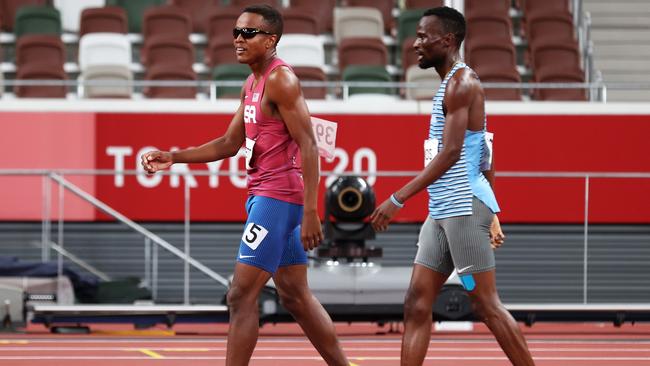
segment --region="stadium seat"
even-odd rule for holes
[[[491,66],[489,67],[481,67],[477,70],[475,69],[479,77],[482,82],[509,83],[520,83],[521,81],[520,77],[516,69]],[[484,88],[486,100],[493,101],[521,101],[521,90],[517,88],[506,89],[498,88]]]
[[[29,63],[17,69],[16,80],[55,80],[64,81],[68,79],[62,65],[58,67],[50,62],[36,62]],[[67,86],[63,85],[15,85],[14,92],[16,96],[22,98],[66,98]]]
[[[377,8],[361,7],[346,8],[338,7],[334,11],[334,37],[337,44],[339,44],[343,38],[350,37],[364,37],[377,38],[381,39],[384,33],[384,27],[381,13]]]
[[[79,44],[79,63],[81,74],[79,79],[85,81],[123,81],[125,84],[105,86],[84,85],[83,94],[85,98],[110,97],[130,98],[132,94],[132,85],[126,84],[134,79],[130,70],[131,58],[131,45],[126,35],[113,33],[92,33],[81,37]]]
[[[120,7],[113,7],[94,8],[90,8],[82,10],[80,25],[79,36],[82,37],[89,33],[128,33],[128,28],[127,15],[125,10]]]
[[[511,6],[511,0],[465,0],[465,15],[467,19],[473,16],[488,15],[498,15],[509,16],[509,10]]]
[[[145,10],[143,18],[143,35],[145,44],[150,37],[157,36],[161,36],[177,38],[188,38],[192,31],[192,27],[190,15],[182,8],[171,5],[166,6],[161,6],[151,7]]]
[[[395,4],[393,0],[347,0],[347,6],[352,7],[370,7],[378,9],[382,15],[382,18],[384,26],[384,33],[389,34],[394,25],[393,16],[392,12]]]
[[[527,18],[526,27],[526,33],[532,50],[534,44],[542,42],[547,42],[552,41],[558,43],[571,42],[575,42],[575,35],[572,15],[565,13],[552,14],[546,13],[538,13]]]
[[[504,16],[496,14],[483,14],[470,17],[467,18],[466,36],[467,42],[473,42],[479,38],[489,37],[491,42],[498,38],[508,43],[512,43],[512,27],[510,19],[507,15]]]
[[[124,8],[127,14],[129,33],[142,33],[142,28],[143,16],[146,9],[153,6],[163,5],[166,4],[167,0],[106,0],[106,6],[116,6]]]
[[[421,17],[424,12],[424,9],[411,9],[407,10],[402,10],[399,15],[397,19],[397,45],[398,49],[402,49],[402,46],[405,40],[410,37],[415,37],[416,33],[417,26]]]
[[[127,36],[123,34],[111,33],[92,33],[82,36],[79,42],[79,63],[80,71],[84,72],[87,68],[96,66],[119,65],[128,69],[132,61],[131,50],[131,44]]]
[[[492,68],[498,68],[502,70],[516,70],[516,52],[512,43],[486,42],[475,42],[468,46],[465,59],[468,64],[474,69],[476,70],[481,67]]]
[[[426,9],[443,6],[444,4],[444,0],[405,0],[404,4],[404,8],[407,9]]]
[[[27,6],[45,6],[50,4],[50,0],[0,0],[0,23],[3,30],[10,32],[14,30],[14,26],[15,18],[17,11],[20,7]]]
[[[294,72],[301,82],[303,94],[305,98],[310,99],[324,99],[327,94],[327,88],[324,86],[305,86],[305,82],[315,81],[319,81],[324,82],[328,80],[324,72],[321,68],[313,67],[293,67]]]
[[[581,62],[581,58],[578,49],[577,43],[569,43],[557,44],[553,42],[547,42],[549,43],[535,44],[531,51],[531,59],[534,72],[549,65],[553,65],[557,68],[573,69],[580,68]]]
[[[338,50],[338,65],[340,70],[344,69],[349,65],[357,64],[386,66],[388,62],[388,52],[385,45],[380,39],[374,38],[344,38],[339,45]]]
[[[267,4],[272,6],[276,8],[280,8],[282,5],[282,0],[230,0],[230,4],[237,7],[241,10],[245,7],[252,5],[261,4]]]
[[[62,67],[66,60],[65,51],[65,47],[60,37],[46,34],[27,34],[17,40],[16,47],[16,66],[19,68],[30,63],[46,61]]]
[[[547,67],[543,67],[535,71],[535,76],[534,81],[541,83],[584,83],[584,75],[582,71],[578,69],[569,69],[552,65],[548,65]],[[536,89],[533,95],[536,100],[578,101],[586,101],[586,96],[585,89]]]
[[[291,0],[289,5],[293,8],[300,8],[313,14],[319,21],[319,33],[331,33],[333,30],[333,14],[336,3],[336,0],[320,0],[316,1],[312,0]]]
[[[207,18],[210,9],[218,3],[214,0],[171,0],[170,4],[181,8],[190,15],[191,19],[192,27],[194,33],[205,33]]]
[[[309,34],[316,35],[320,34],[320,29],[318,17],[309,10],[298,7],[289,7],[282,10],[283,19],[284,25],[283,34]]]
[[[61,15],[62,26],[65,31],[77,33],[80,27],[80,20],[82,11],[87,8],[97,8],[105,6],[105,0],[54,0],[54,5],[59,11]]]
[[[303,34],[288,34],[283,36],[277,47],[277,55],[291,66],[301,66],[321,68],[325,66],[325,53],[322,40],[318,36]]]
[[[252,73],[248,65],[240,64],[223,64],[214,68],[212,76],[214,81],[241,81],[242,86],[217,86],[216,93],[217,98],[233,98],[240,99],[242,87],[247,77]]]
[[[422,69],[416,65],[412,65],[407,68],[405,72],[405,81],[408,83],[418,83],[425,84],[428,86],[418,87],[406,87],[405,94],[406,99],[415,100],[431,100],[435,94],[441,82],[440,78],[436,71],[432,69]]]
[[[230,63],[237,63],[237,60],[234,48],[232,37],[228,38],[222,37],[216,37],[211,39],[204,54],[204,63],[210,67],[213,67],[219,64]],[[283,43],[284,41],[284,35],[283,37]]]
[[[83,71],[79,78],[80,81],[95,82],[113,82],[117,84],[113,85],[84,85],[83,90],[83,98],[131,98],[133,88],[131,84],[133,78],[133,74],[129,69],[118,65],[97,65],[88,67]]]
[[[527,20],[528,17],[543,13],[558,14],[565,13],[569,13],[569,4],[568,0],[525,0],[523,3],[524,16]]]
[[[45,6],[29,6],[19,8],[16,14],[14,32],[17,39],[26,34],[44,34],[61,35],[61,24],[59,11],[54,8]]]
[[[179,67],[173,64],[162,63],[164,64],[155,65],[147,69],[145,76],[145,80],[156,81],[196,81],[198,76],[190,69]],[[150,86],[144,88],[144,94],[149,98],[180,98],[191,99],[196,98],[196,94],[197,90],[196,86]]]
[[[237,20],[241,13],[241,8],[230,6],[225,6],[221,7],[212,7],[206,17],[207,18],[206,33],[209,42],[216,38],[220,38],[229,39],[232,43],[232,30],[234,27]]]
[[[148,67],[161,64],[173,64],[191,69],[195,59],[194,47],[188,38],[170,38],[166,36],[154,36],[147,41],[141,53],[141,60],[142,64]]]
[[[388,72],[384,66],[360,65],[350,65],[343,70],[342,79],[345,82],[388,82],[392,81]],[[387,87],[374,87],[350,86],[348,90],[348,95],[361,94],[376,94],[393,95],[395,94],[393,88]]]

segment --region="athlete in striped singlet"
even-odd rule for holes
[[[245,8],[240,16],[233,31],[235,51],[238,61],[249,65],[252,71],[241,91],[241,103],[225,135],[199,147],[175,152],[149,152],[143,156],[142,166],[150,173],[167,168],[173,163],[211,162],[235,155],[241,147],[245,146],[249,196],[246,205],[248,217],[240,243],[233,281],[227,295],[230,315],[226,365],[248,365],[257,340],[259,327],[258,300],[259,293],[272,276],[282,304],[295,318],[328,365],[348,366],[348,362],[337,339],[332,320],[307,286],[306,251],[318,245],[323,237],[317,209],[317,197],[319,173],[317,149],[308,111],[298,80],[290,67],[276,57],[276,46],[282,35],[282,17],[276,9],[266,5],[256,5]]]
[[[463,15],[451,8],[442,7],[426,10],[418,25],[414,46],[420,68],[434,67],[443,80],[435,97],[428,138],[425,142],[425,169],[379,206],[371,217],[374,228],[380,231],[386,229],[390,220],[410,197],[427,187],[429,194],[429,214],[421,229],[411,282],[406,296],[404,314],[405,330],[402,342],[401,365],[422,365],[431,337],[432,306],[442,286],[455,268],[473,303],[475,316],[487,325],[512,363],[518,366],[529,366],[534,364],[524,338],[516,322],[501,303],[496,290],[494,248],[501,245],[504,238],[496,214],[499,208],[491,187],[494,174],[492,167],[487,167],[491,148],[486,140],[485,95],[476,74],[460,60],[459,49],[465,34],[465,21]]]

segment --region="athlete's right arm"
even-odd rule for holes
[[[490,240],[492,248],[495,249],[499,248],[504,242],[505,238],[505,235],[502,230],[499,219],[497,214],[495,214],[489,230],[490,236]],[[490,169],[482,172],[486,178],[493,190],[495,186],[494,181],[495,174],[494,157],[493,153]]]
[[[142,165],[147,173],[154,173],[157,171],[165,169],[175,163],[204,163],[223,159],[235,155],[239,150],[243,144],[245,139],[245,131],[243,115],[244,105],[242,96],[242,101],[229,126],[225,134],[198,147],[191,148],[172,152],[162,151],[151,151],[142,155]]]

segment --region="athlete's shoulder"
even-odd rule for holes
[[[300,85],[299,80],[291,68],[284,65],[280,65],[271,71],[266,82],[266,91],[273,99],[285,97],[293,97],[300,93]]]
[[[279,64],[269,73],[268,77],[267,82],[278,83],[290,83],[299,81],[297,77],[289,65],[283,64]]]
[[[476,96],[482,93],[482,87],[479,78],[475,71],[467,67],[463,67],[458,69],[456,73],[451,77],[448,83],[446,96],[446,100],[458,101],[462,103],[462,101],[471,101]]]

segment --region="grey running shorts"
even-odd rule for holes
[[[494,216],[493,212],[480,200],[474,197],[472,206],[473,214],[442,219],[433,219],[428,216],[421,228],[419,236],[417,253],[414,262],[441,273],[450,275],[455,267],[460,275],[487,271],[495,268],[495,258],[490,242],[489,230]]]

